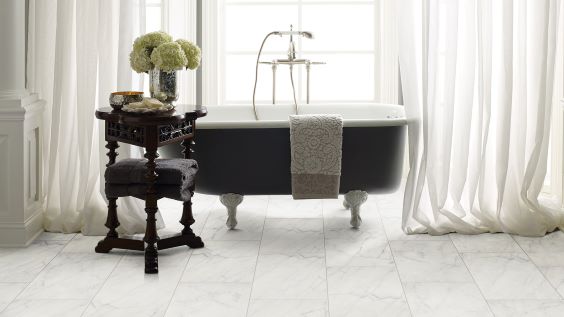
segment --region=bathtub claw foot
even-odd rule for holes
[[[353,228],[359,228],[362,222],[360,215],[360,208],[363,203],[365,203],[368,197],[368,193],[364,191],[358,190],[353,190],[346,193],[344,197],[344,201],[343,205],[348,209],[350,208],[351,212],[351,219],[350,223]]]
[[[228,216],[226,224],[229,229],[234,229],[238,223],[236,217],[237,210],[237,206],[242,202],[244,197],[238,194],[228,193],[229,194],[224,194],[220,196],[220,202],[226,207],[228,212]]]

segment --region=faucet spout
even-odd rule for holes
[[[288,60],[291,61],[295,60],[296,59],[295,44],[293,40],[293,33],[292,35],[293,29],[293,25],[290,25],[290,39],[288,51]]]

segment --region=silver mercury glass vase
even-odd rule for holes
[[[151,97],[159,100],[164,103],[171,104],[178,99],[177,78],[177,71],[166,72],[156,68],[149,71],[150,83],[149,88]]]

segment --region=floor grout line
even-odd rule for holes
[[[459,257],[466,268],[468,272],[472,278],[473,283],[479,291],[482,298],[485,302],[492,316],[496,316],[495,315],[492,308],[491,307],[489,302],[485,296],[482,290],[476,281],[476,280],[473,273],[472,272],[469,268],[460,251],[452,239],[451,235],[449,233],[449,239],[453,245]]]
[[[397,276],[400,282],[400,284],[402,291],[403,297],[408,307],[411,316],[414,316],[413,310],[407,298],[407,296],[405,292],[404,283],[402,280],[401,276],[399,273],[399,269],[397,265],[394,253],[391,247],[389,238],[384,226],[382,219],[381,220],[382,216],[380,212],[380,207],[379,200],[377,200],[376,206],[377,206],[379,218],[381,226],[381,228],[386,238],[387,244],[391,254]]]
[[[85,307],[80,316],[84,316],[84,315],[92,303],[92,302],[100,292],[106,284],[109,279],[121,262],[122,261],[125,254],[122,254],[119,259],[106,278],[94,295],[91,297],[88,303]]]
[[[163,316],[166,316],[167,313],[170,308],[170,306],[178,288],[178,287],[181,283],[182,278],[188,268],[189,262],[195,250],[191,249],[190,250],[189,254],[187,257],[186,263],[183,270],[182,271],[179,276],[178,280],[174,289],[171,295],[165,310]],[[206,213],[207,213],[206,217],[204,221],[200,235],[202,234],[205,227],[210,216],[212,207],[215,205],[215,201],[212,201],[212,202],[208,204]]]
[[[267,199],[266,208],[264,216],[264,218],[259,245],[256,262],[255,263],[255,268],[253,273],[253,277],[251,283],[251,288],[249,294],[249,298],[246,311],[245,316],[248,316],[251,302],[256,272],[258,266],[258,262],[260,255],[260,251],[262,244],[262,239],[264,234],[264,230],[268,213],[268,208],[270,204],[270,197],[271,196],[267,195]]]
[[[511,239],[516,243],[523,252],[527,258],[535,267],[540,272],[543,277],[549,284],[553,288],[560,298],[560,299],[564,299],[563,295],[561,294],[560,293],[553,284],[547,277],[546,275],[540,267],[531,259],[529,255],[518,242],[514,239],[513,235],[510,235]]]

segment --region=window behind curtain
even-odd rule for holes
[[[314,35],[314,39],[294,37],[298,57],[328,63],[324,65],[312,65],[310,81],[310,103],[342,102],[353,103],[379,102],[376,79],[378,70],[376,66],[380,57],[377,48],[378,8],[377,1],[324,1],[314,0],[251,1],[223,0],[220,5],[220,21],[219,37],[220,57],[223,66],[219,70],[222,89],[219,93],[219,100],[226,104],[247,104],[251,102],[255,73],[255,64],[258,50],[265,35],[272,31],[287,31],[292,24],[295,30],[310,30]],[[290,37],[271,36],[266,43],[260,60],[267,61],[286,57]],[[278,65],[276,83],[277,103],[292,103],[292,94],[289,67],[285,65]],[[259,79],[257,89],[257,103],[272,103],[272,68],[268,65],[260,65],[259,70]],[[304,65],[294,66],[294,79],[296,86],[296,96],[299,103],[306,103],[306,71]]]

